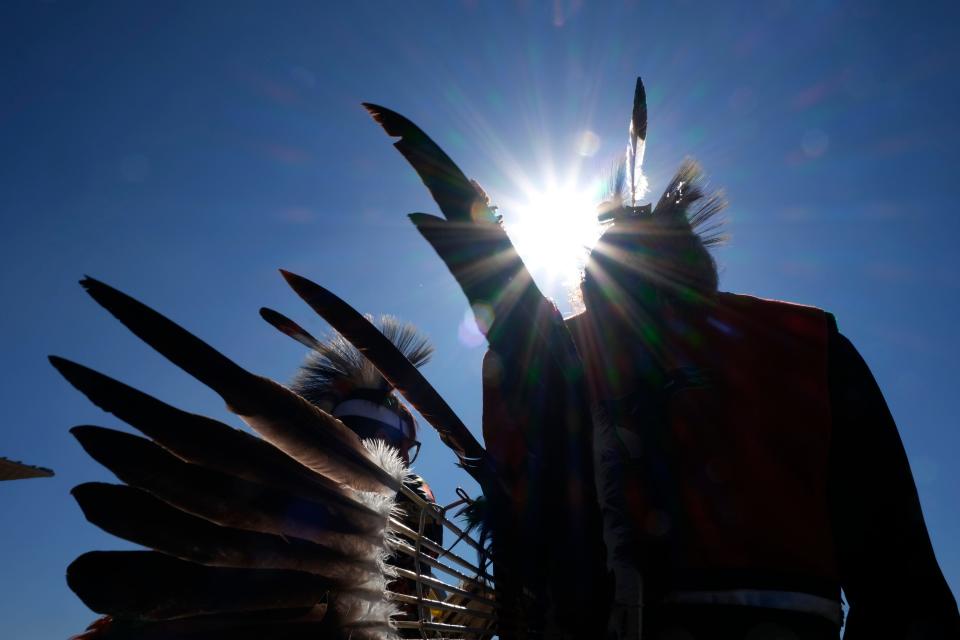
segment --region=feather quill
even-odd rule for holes
[[[285,569],[314,573],[334,581],[339,589],[355,589],[367,583],[371,588],[384,588],[380,567],[373,558],[352,557],[330,548],[306,540],[220,526],[180,510],[142,490],[127,486],[98,483],[86,483],[75,487],[72,492],[87,520],[111,534],[182,559],[207,565],[238,568]]]
[[[283,314],[263,306],[259,312],[262,318],[272,326],[308,348],[314,350],[318,349],[321,345],[320,341],[297,323]]]

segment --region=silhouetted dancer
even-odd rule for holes
[[[601,221],[611,222],[587,261],[581,288],[585,311],[566,321],[584,364],[594,418],[598,483],[608,559],[616,584],[610,634],[620,638],[673,638],[815,639],[838,638],[842,622],[841,588],[849,601],[845,638],[959,638],[957,605],[934,558],[907,460],[893,420],[866,364],[838,329],[832,315],[820,309],[719,291],[716,264],[707,249],[722,240],[716,216],[725,204],[719,195],[704,193],[699,166],[687,160],[655,206],[637,204],[644,185],[639,167],[647,125],[643,91],[638,81],[627,166],[616,171],[611,195],[601,207]],[[485,377],[485,431],[489,453],[508,465],[522,459],[525,446],[503,422],[511,418],[500,410],[500,357],[490,352]]]
[[[409,467],[419,454],[420,443],[417,439],[416,421],[410,411],[400,400],[392,386],[359,349],[338,333],[326,341],[312,343],[312,350],[291,386],[293,390],[316,406],[336,417],[361,438],[382,441],[396,450],[404,464]],[[414,366],[420,367],[429,360],[433,352],[431,343],[409,323],[403,323],[390,316],[381,316],[376,324],[380,330]],[[420,508],[402,493],[397,495],[398,516],[403,524],[414,531],[419,530]],[[411,473],[404,484],[426,502],[435,504],[436,500],[427,482],[419,475]],[[418,596],[416,581],[399,577],[387,586],[393,592],[410,596]],[[437,522],[427,517],[423,534],[438,545],[442,545],[443,527]],[[388,559],[388,564],[413,572],[419,569],[413,557],[398,553]],[[422,614],[415,605],[401,604],[397,620],[420,620]],[[443,599],[422,584],[419,592],[424,597]],[[418,630],[400,630],[401,637],[422,637]],[[431,576],[431,567],[423,566],[419,568],[421,575]],[[425,621],[429,621],[429,609],[424,608]]]

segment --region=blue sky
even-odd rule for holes
[[[289,379],[302,359],[302,349],[267,326],[255,313],[262,304],[284,311],[320,334],[325,328],[284,284],[275,269],[287,268],[324,284],[363,311],[392,313],[418,323],[436,342],[437,356],[424,372],[468,424],[479,425],[481,347],[461,338],[466,303],[448,273],[404,216],[413,211],[436,212],[424,188],[358,103],[373,100],[418,121],[501,206],[508,225],[520,221],[519,194],[574,180],[585,189],[623,150],[634,77],[643,75],[651,104],[647,170],[655,194],[684,156],[693,155],[729,197],[732,243],[718,254],[723,289],[817,305],[832,311],[872,367],[902,431],[939,561],[955,593],[960,589],[960,532],[957,409],[958,219],[955,202],[958,76],[955,5],[928,3],[915,13],[874,2],[593,3],[557,2],[340,3],[292,2],[6,2],[0,10],[0,293],[3,297],[0,455],[56,468],[55,479],[0,484],[1,626],[8,637],[66,637],[95,617],[66,589],[65,566],[84,550],[125,547],[85,522],[67,491],[79,482],[110,479],[66,432],[76,424],[117,425],[59,379],[44,357],[52,352],[85,363],[177,405],[236,424],[218,398],[137,341],[82,293],[76,282],[85,272],[120,287],[180,322],[246,367],[279,380]],[[427,429],[418,470],[432,482],[441,501],[451,501],[457,484],[473,488]],[[542,286],[561,301],[564,288],[539,271]]]

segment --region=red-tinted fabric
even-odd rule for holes
[[[708,387],[681,390],[671,396],[669,410],[681,466],[678,473],[683,482],[683,503],[696,536],[681,555],[694,567],[751,568],[806,573],[835,578],[835,563],[827,509],[826,481],[830,431],[829,397],[827,383],[827,320],[821,310],[725,293],[702,326],[704,337],[703,347],[691,355],[694,363],[707,369],[712,384]]]
[[[500,359],[494,352],[488,351],[483,360],[483,403],[482,426],[485,448],[497,467],[500,476],[513,489],[517,489],[513,485],[521,474],[520,470],[527,455],[527,450],[521,427],[516,418],[510,411],[507,403],[500,389],[502,375]]]
[[[823,310],[733,294],[719,294],[703,318],[696,321],[681,345],[669,344],[669,367],[704,371],[706,384],[678,384],[676,390],[665,394],[669,447],[671,488],[682,522],[664,522],[660,513],[650,513],[645,487],[625,487],[624,496],[638,530],[665,529],[674,539],[676,569],[696,572],[716,570],[755,571],[804,575],[834,581],[837,573],[827,506],[827,467],[831,428],[827,371],[828,321]],[[582,316],[571,325],[597,401],[636,375],[615,370],[624,364],[610,364],[619,356],[596,351],[604,337],[586,329],[590,321]],[[634,424],[622,426],[643,430],[645,416],[641,407]]]

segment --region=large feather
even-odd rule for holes
[[[454,222],[423,213],[414,213],[409,216],[419,231],[445,262],[474,309],[485,309],[493,312],[492,317],[478,318],[479,323],[492,347],[506,347],[508,343],[514,343],[516,334],[512,334],[511,318],[527,318],[536,313],[542,304],[551,305],[539,290],[504,230],[497,224]]]
[[[67,569],[67,580],[71,589],[95,612],[117,616],[154,620],[207,614],[282,609],[307,609],[322,601],[335,583],[321,576],[304,572],[284,570],[255,570],[212,567],[184,561],[157,552],[127,551],[110,552],[90,552],[79,557]]]
[[[338,420],[314,407],[288,389],[268,379],[247,372],[211,347],[168,319],[132,298],[105,284],[87,277],[81,283],[92,297],[139,337],[163,355],[221,395],[229,407],[269,441],[305,466],[336,481],[364,490],[392,494],[399,490],[401,482],[374,463],[357,436]]]
[[[488,205],[485,193],[469,180],[444,151],[417,126],[407,118],[387,108],[369,103],[362,104],[389,135],[401,138],[393,144],[416,170],[447,219],[459,221],[484,220],[495,221],[497,216]]]

